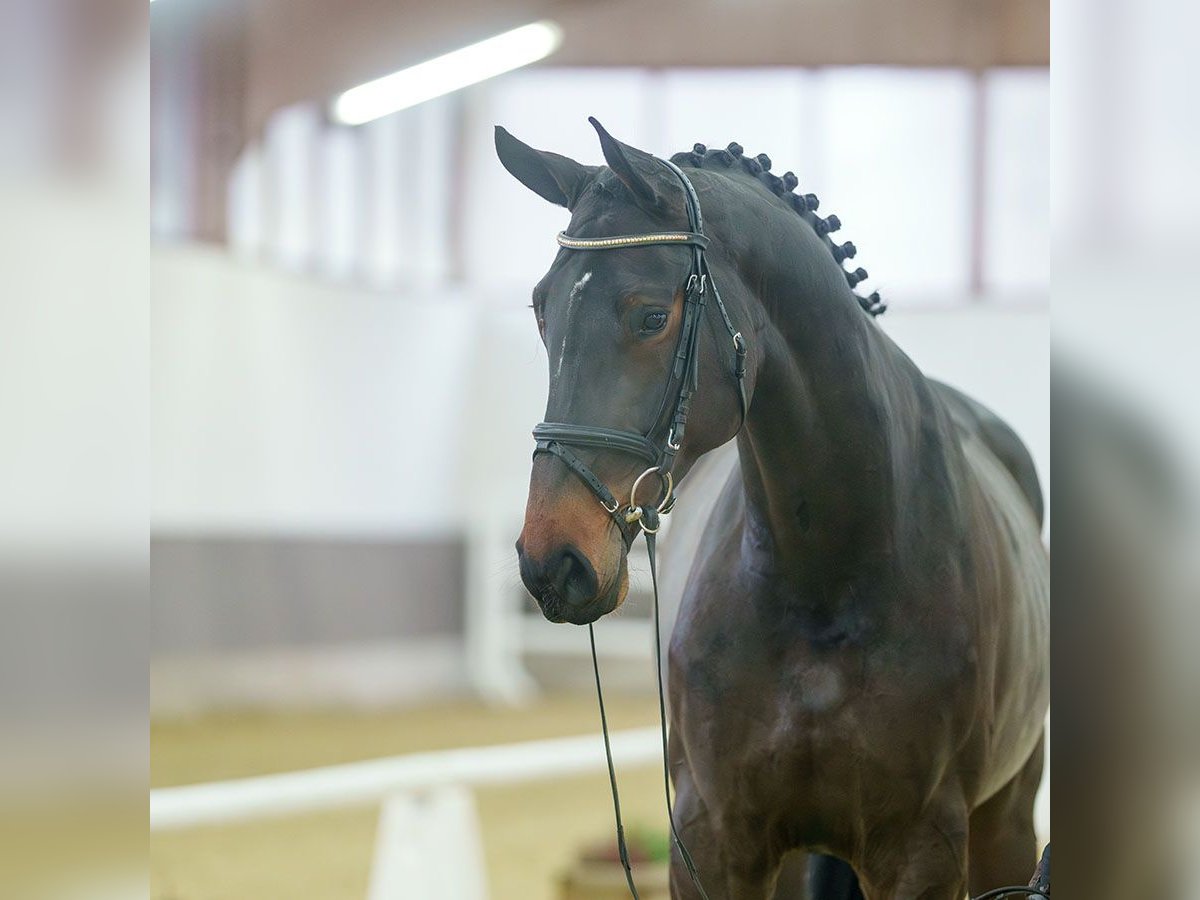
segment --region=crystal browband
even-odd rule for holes
[[[607,237],[603,238],[574,238],[561,231],[556,237],[557,244],[565,248],[579,250],[601,250],[650,245],[667,244],[691,245],[705,249],[709,242],[705,235],[693,232],[669,232]]]

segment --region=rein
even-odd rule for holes
[[[564,233],[557,234],[557,243],[565,250],[589,252],[672,244],[690,249],[691,267],[684,288],[683,319],[660,410],[646,432],[570,423],[542,422],[533,429],[537,452],[556,455],[594,493],[629,545],[633,543],[638,527],[645,536],[653,587],[655,652],[662,747],[664,790],[672,840],[700,897],[709,900],[690,853],[679,835],[672,812],[668,739],[666,722],[660,614],[656,566],[656,537],[662,516],[670,512],[675,502],[672,467],[683,440],[693,398],[698,389],[700,324],[710,294],[734,347],[733,375],[737,382],[741,421],[738,428],[745,422],[748,406],[744,382],[747,344],[734,325],[714,283],[704,253],[710,242],[703,232],[703,219],[696,191],[683,171],[667,160],[657,160],[679,179],[685,195],[689,230],[593,238],[572,237]],[[633,481],[628,504],[622,505],[607,486],[571,448],[619,452],[642,459],[649,466]],[[619,855],[632,898],[639,900],[628,856],[592,624],[588,625],[601,723],[613,801]],[[639,488],[650,475],[658,475],[662,495],[656,506],[638,504]],[[668,428],[660,446],[653,437]]]
[[[657,584],[655,539],[659,526],[659,512],[652,508],[643,508],[642,529],[645,534],[653,588],[655,652],[663,765],[663,782],[669,826],[673,844],[678,850],[692,882],[703,900],[709,900],[689,851],[679,835],[673,816],[670,786],[669,756],[663,680],[660,614],[660,608]],[[601,723],[614,809],[619,856],[625,873],[627,885],[634,900],[640,900],[633,878],[627,850],[621,813],[619,793],[613,761],[600,677],[593,625],[589,624],[588,629]]]

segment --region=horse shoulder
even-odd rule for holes
[[[951,410],[959,429],[959,441],[969,480],[974,586],[970,599],[974,605],[977,688],[980,694],[968,746],[975,759],[970,766],[979,776],[977,790],[981,800],[1008,781],[1027,760],[1041,734],[1042,718],[1049,703],[1049,558],[1041,537],[1040,490],[1029,454],[1021,444],[1019,454],[1014,449],[1015,433],[979,404],[954,391]]]

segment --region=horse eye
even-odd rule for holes
[[[655,333],[661,331],[667,323],[668,315],[667,311],[658,310],[648,312],[644,317],[642,323],[642,333],[649,334]]]

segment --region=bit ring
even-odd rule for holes
[[[661,515],[672,499],[673,487],[673,477],[670,471],[663,471],[658,465],[647,469],[638,476],[631,489],[629,507],[633,510],[639,508],[636,497],[640,486],[644,479],[652,473],[658,474],[665,490],[661,501],[656,508]]]

